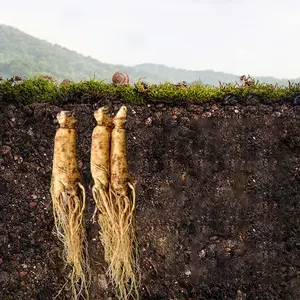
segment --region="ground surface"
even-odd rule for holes
[[[300,299],[300,107],[283,105],[273,106],[201,106],[173,107],[161,104],[149,106],[129,106],[128,129],[128,155],[130,171],[135,180],[137,192],[137,228],[140,247],[140,260],[142,279],[140,291],[143,299],[195,299],[232,299],[236,300],[265,299]],[[64,283],[64,274],[60,243],[52,233],[53,225],[51,201],[49,191],[52,163],[53,140],[57,126],[55,117],[61,108],[44,104],[34,104],[24,107],[14,103],[0,107],[0,299],[52,299]],[[91,179],[89,165],[91,134],[95,124],[92,113],[104,103],[86,104],[67,105],[63,108],[75,110],[78,121],[78,156],[84,184],[88,193],[87,227],[92,269],[91,299],[115,299],[105,276],[106,265],[103,261],[103,250],[97,235],[98,227],[90,221],[94,206],[91,194]],[[71,299],[67,291],[63,291],[59,299]],[[110,106],[111,112],[118,110],[120,102]]]

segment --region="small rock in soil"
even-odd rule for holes
[[[32,208],[33,208],[37,206],[37,202],[33,201],[32,202],[31,201],[29,205],[31,209]]]
[[[23,271],[22,270],[19,274],[21,280],[25,279],[24,278],[27,274],[27,272]]]
[[[244,294],[239,290],[237,291],[236,300],[244,300],[246,295]]]
[[[18,162],[18,163],[22,163],[23,162],[23,158],[19,155],[15,154],[17,155],[14,155],[14,160]]]
[[[146,125],[151,125],[152,123],[152,119],[150,117],[148,118],[147,119],[145,122]]]
[[[5,155],[9,153],[10,153],[11,149],[11,147],[9,146],[4,145],[0,147],[0,155]]]
[[[187,110],[190,112],[195,113],[202,114],[203,112],[203,107],[195,105],[190,105]]]
[[[293,99],[292,104],[293,105],[300,105],[300,95],[298,95]]]
[[[34,136],[34,134],[32,128],[30,128],[27,132],[28,135],[32,137]]]
[[[78,167],[80,170],[83,166],[83,163],[80,159],[78,162]]]
[[[198,256],[201,258],[204,258],[206,256],[206,252],[203,248],[200,252],[199,250]]]
[[[215,104],[211,106],[211,110],[213,111],[218,110],[218,108],[216,104]]]
[[[202,116],[202,117],[207,118],[211,117],[212,113],[210,112],[205,112]]]

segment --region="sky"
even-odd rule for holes
[[[0,24],[13,26],[31,35],[76,51],[87,56],[91,56],[105,63],[122,64],[130,66],[142,63],[153,63],[193,70],[211,70],[232,73],[237,75],[246,74],[253,76],[273,76],[279,78],[293,78],[300,77],[300,33],[300,0],[153,0],[149,1],[131,0],[116,0],[112,1],[98,0],[54,0],[48,1],[26,0],[15,0],[13,1],[1,1],[0,16]]]

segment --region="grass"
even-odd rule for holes
[[[184,84],[175,85],[167,82],[157,85],[146,85],[140,80],[131,86],[118,86],[93,78],[86,80],[86,79],[76,83],[66,80],[59,84],[53,78],[45,76],[34,77],[22,80],[9,79],[0,81],[0,104],[14,101],[18,101],[24,104],[47,102],[55,104],[74,103],[78,102],[82,103],[86,102],[93,103],[99,102],[101,99],[120,100],[126,103],[142,105],[146,104],[151,101],[160,100],[174,102],[186,102],[202,104],[208,102],[226,102],[229,98],[241,104],[246,103],[251,98],[261,103],[272,103],[280,101],[292,101],[296,96],[300,94],[300,84],[296,83],[290,83],[286,86],[274,85],[255,81],[249,76],[242,75],[239,82],[227,84],[219,83],[219,86],[214,86],[199,84],[187,86]]]

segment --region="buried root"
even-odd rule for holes
[[[86,199],[85,190],[81,182],[81,178],[77,164],[75,118],[72,112],[66,111],[62,111],[57,116],[60,127],[57,131],[55,136],[53,160],[53,166],[50,191],[52,200],[55,227],[58,238],[63,243],[64,249],[63,257],[67,267],[71,268],[69,275],[69,279],[59,293],[69,282],[71,285],[73,299],[77,299],[81,296],[88,300],[88,283],[87,276],[90,274],[88,264],[85,222]]]
[[[128,184],[131,191],[130,196],[119,195],[110,188],[108,192],[101,188],[93,186],[93,194],[96,204],[96,209],[94,215],[94,220],[96,219],[101,229],[100,234],[101,241],[104,247],[105,259],[108,263],[108,276],[115,287],[116,292],[118,299],[129,299],[130,296],[135,299],[139,299],[138,292],[138,274],[139,272],[137,264],[138,251],[137,242],[135,234],[135,191],[132,185]]]
[[[73,195],[66,192],[61,192],[60,196],[53,200],[54,219],[57,236],[64,246],[64,259],[66,266],[70,266],[69,279],[70,288],[71,288],[74,299],[78,299],[81,295],[86,299],[88,299],[88,285],[87,274],[89,274],[89,268],[87,262],[87,251],[85,227],[84,221],[85,203],[85,193],[81,184],[78,184],[79,194]],[[68,285],[66,283],[62,289]]]

